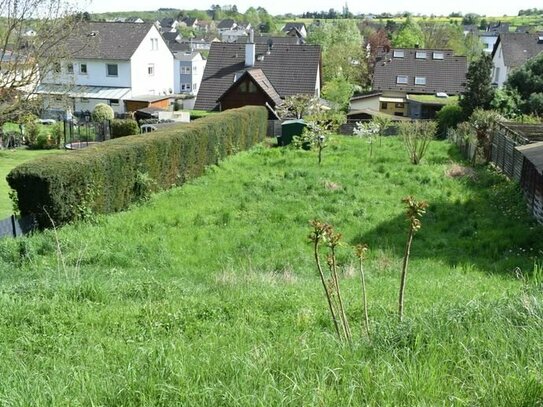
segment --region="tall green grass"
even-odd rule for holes
[[[386,138],[368,163],[368,145],[361,139],[335,138],[319,167],[315,153],[259,146],[208,169],[208,174],[181,187],[159,194],[146,204],[118,214],[23,239],[0,241],[0,379],[0,400],[7,405],[216,405],[237,406],[300,405],[540,405],[543,401],[543,292],[539,268],[533,271],[542,254],[541,228],[528,217],[516,186],[484,167],[460,177],[454,148],[443,142],[434,142],[421,166],[411,166],[398,138]],[[307,237],[311,218],[332,223],[348,244],[368,243],[371,251],[365,264],[372,338],[370,343],[361,332],[363,319],[356,254],[346,245],[339,249],[343,295],[354,338],[353,347],[343,346],[336,341]],[[397,293],[406,226],[400,199],[409,193],[430,203],[421,231],[416,235],[412,250],[404,322],[397,323]]]

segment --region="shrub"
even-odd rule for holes
[[[415,165],[419,164],[427,150],[430,141],[434,139],[436,128],[436,123],[432,121],[416,121],[412,122],[402,122],[399,126],[400,134],[404,143],[404,145],[409,155],[411,163]]]
[[[459,123],[463,120],[463,112],[461,107],[453,104],[444,106],[436,115],[437,123],[437,131],[439,135],[443,138],[445,137],[449,128],[455,129]]]
[[[114,138],[122,137],[131,135],[135,135],[139,134],[139,129],[138,124],[135,120],[131,119],[115,119],[111,121],[111,137]]]
[[[96,122],[103,122],[107,120],[112,120],[114,117],[114,112],[112,108],[108,105],[103,103],[98,103],[95,107],[92,113],[92,120]]]
[[[163,189],[182,184],[186,181],[202,174],[207,166],[215,164],[228,155],[247,148],[264,139],[267,126],[267,111],[261,107],[250,106],[239,109],[233,109],[201,119],[193,123],[185,123],[144,135],[129,136],[107,141],[95,146],[61,155],[44,157],[18,166],[7,175],[8,183],[16,191],[21,215],[35,214],[40,228],[51,226],[51,219],[57,226],[80,218],[81,202],[85,202],[85,208],[95,213],[109,213],[125,209],[132,203],[143,198],[148,188]]]

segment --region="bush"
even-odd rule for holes
[[[163,189],[178,185],[202,174],[207,166],[217,163],[228,155],[249,148],[265,138],[267,126],[267,111],[261,107],[250,106],[239,109],[233,109],[204,118],[189,124],[185,123],[144,135],[129,136],[107,141],[95,146],[61,155],[44,157],[18,166],[7,175],[8,183],[17,193],[21,216],[34,214],[40,227],[63,224],[79,219],[86,213],[110,213],[126,209],[129,205],[145,196],[147,187]]]
[[[437,129],[438,135],[444,138],[446,135],[449,128],[455,129],[459,123],[463,120],[463,112],[461,107],[453,104],[444,106],[436,115],[437,123]]]
[[[97,103],[92,113],[92,120],[95,122],[103,122],[107,120],[112,120],[114,117],[114,113],[113,109],[109,105],[102,103]]]
[[[111,137],[114,138],[122,137],[131,135],[135,135],[139,134],[139,129],[138,124],[135,120],[131,119],[115,119],[111,121]]]

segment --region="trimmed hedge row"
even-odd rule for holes
[[[131,135],[135,135],[139,134],[139,127],[137,121],[130,119],[113,119],[110,123],[111,133],[111,137],[114,138],[123,137]]]
[[[7,176],[8,184],[17,192],[18,204],[22,216],[34,214],[40,227],[58,226],[81,218],[90,213],[109,213],[123,210],[146,194],[148,188],[163,189],[182,184],[188,180],[201,175],[208,165],[216,164],[228,155],[247,149],[264,139],[266,133],[267,113],[264,107],[249,106],[230,110],[198,120],[192,123],[175,125],[152,133],[124,137],[108,141],[80,150],[56,156],[47,156],[21,165],[13,169]]]

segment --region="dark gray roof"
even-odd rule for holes
[[[294,28],[300,31],[303,29],[301,28],[305,28],[305,23],[287,22],[289,23],[286,23],[282,30],[284,32],[288,32],[292,30]]]
[[[221,21],[220,21],[218,25],[217,26],[218,29],[231,29],[236,24],[234,20],[232,19],[225,19]]]
[[[494,56],[499,44],[501,43],[504,62],[507,67],[512,68],[518,67],[524,64],[529,59],[536,56],[543,51],[543,41],[539,41],[540,35],[527,33],[506,33],[504,34],[500,34],[493,51],[492,56]]]
[[[180,34],[177,32],[165,32],[161,34],[165,41],[168,42],[175,42],[178,37],[180,38]]]
[[[79,27],[70,38],[67,39],[66,44],[67,52],[75,58],[94,59],[129,60],[152,27],[151,23],[130,23],[108,22],[90,22],[86,23],[81,23]]]
[[[195,23],[197,20],[197,19],[192,17],[186,16],[180,21],[187,25],[187,27],[192,27]]]
[[[171,17],[164,17],[160,22],[160,26],[163,27],[173,27],[173,26],[175,19]]]
[[[420,49],[410,48],[395,48],[378,56],[374,71],[373,86],[373,91],[394,91],[418,94],[434,94],[438,92],[444,92],[448,94],[458,94],[464,90],[468,63],[466,56],[455,56],[451,50]],[[426,78],[426,85],[415,85],[415,77]],[[407,76],[407,83],[397,84],[397,76]],[[394,51],[404,51],[404,58],[394,58]],[[416,52],[426,52],[426,59],[416,59]],[[433,59],[434,52],[443,53],[443,59]]]
[[[256,36],[255,34],[254,41],[255,44],[263,44],[267,45],[271,39],[273,45],[278,44],[291,45],[295,45],[300,44],[299,38],[295,37],[286,36],[282,37],[274,36],[273,37],[267,36]],[[244,36],[236,39],[235,43],[246,44],[249,40],[249,36]]]
[[[253,68],[260,68],[281,98],[296,94],[314,94],[320,65],[321,51],[320,47],[316,45],[293,45],[275,44],[269,55],[266,52],[268,47],[264,44],[255,44],[257,58]],[[235,77],[239,77],[239,73],[248,69],[245,65],[245,45],[233,43],[212,43],[203,77],[194,108],[204,110],[214,110],[217,106],[217,99],[233,84]],[[259,61],[258,56],[264,57]]]

